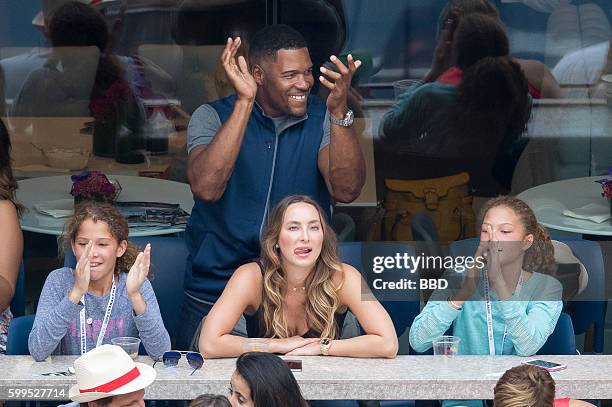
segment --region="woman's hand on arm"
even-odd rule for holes
[[[234,327],[242,315],[248,308],[257,309],[261,301],[262,283],[262,276],[257,263],[249,263],[240,267],[233,273],[222,294],[206,317],[199,339],[199,350],[206,358],[236,357],[243,353],[246,338],[236,336],[231,334]]]
[[[272,353],[279,353],[289,355],[319,355],[320,351],[319,338],[304,338],[300,336],[293,336],[293,337],[282,339],[270,339],[270,346],[268,351]]]
[[[310,343],[295,349],[290,352],[286,353],[286,356],[315,356],[322,355],[321,350],[320,340],[317,338],[313,338]],[[332,342],[337,342],[336,340]]]
[[[344,274],[344,281],[339,293],[339,299],[341,306],[347,306],[357,319],[366,334],[353,338],[341,340],[333,340],[328,355],[338,356],[394,358],[397,354],[398,348],[398,342],[393,322],[384,308],[373,296],[364,300],[362,296],[362,289],[366,283],[359,272],[350,265],[343,264]],[[314,344],[309,346],[314,348]]]

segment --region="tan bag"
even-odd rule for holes
[[[427,211],[436,225],[439,241],[453,241],[475,236],[475,215],[472,206],[472,199],[468,173],[464,172],[455,175],[437,178],[417,180],[407,180],[385,179],[385,198],[380,211],[373,217],[368,235],[368,240],[399,241],[409,241],[413,239],[410,227],[412,216],[418,212]]]

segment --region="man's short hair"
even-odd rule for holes
[[[252,63],[259,63],[262,59],[271,57],[276,60],[277,51],[283,49],[294,49],[307,48],[307,44],[304,38],[298,31],[287,25],[282,24],[278,24],[265,27],[260,30],[254,35],[249,52],[249,61]]]
[[[79,403],[79,407],[88,407],[90,402],[91,403],[97,403],[95,404],[101,407],[108,406],[112,401],[114,396],[108,396],[110,397],[106,397],[89,402]]]

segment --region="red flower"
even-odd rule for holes
[[[602,197],[604,197],[608,199],[612,199],[612,179],[604,179],[594,181],[602,185],[602,194],[601,192]],[[608,172],[611,176],[612,174],[612,167],[608,167]]]
[[[104,174],[98,171],[92,171],[90,172],[86,171],[76,176],[72,176],[73,185],[70,194],[76,197],[85,197],[89,198],[98,196],[111,197],[115,194],[115,187]]]

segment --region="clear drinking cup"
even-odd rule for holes
[[[117,337],[111,339],[111,343],[120,347],[134,360],[138,355],[139,348],[141,340],[139,338],[131,337]]]
[[[460,344],[461,339],[456,336],[441,336],[433,341],[433,351],[435,356],[446,356],[450,357],[455,356],[459,354]]]
[[[421,81],[414,79],[404,79],[393,82],[394,95],[396,100],[398,99],[400,95],[404,93],[406,90],[412,86],[417,83],[421,83]]]

